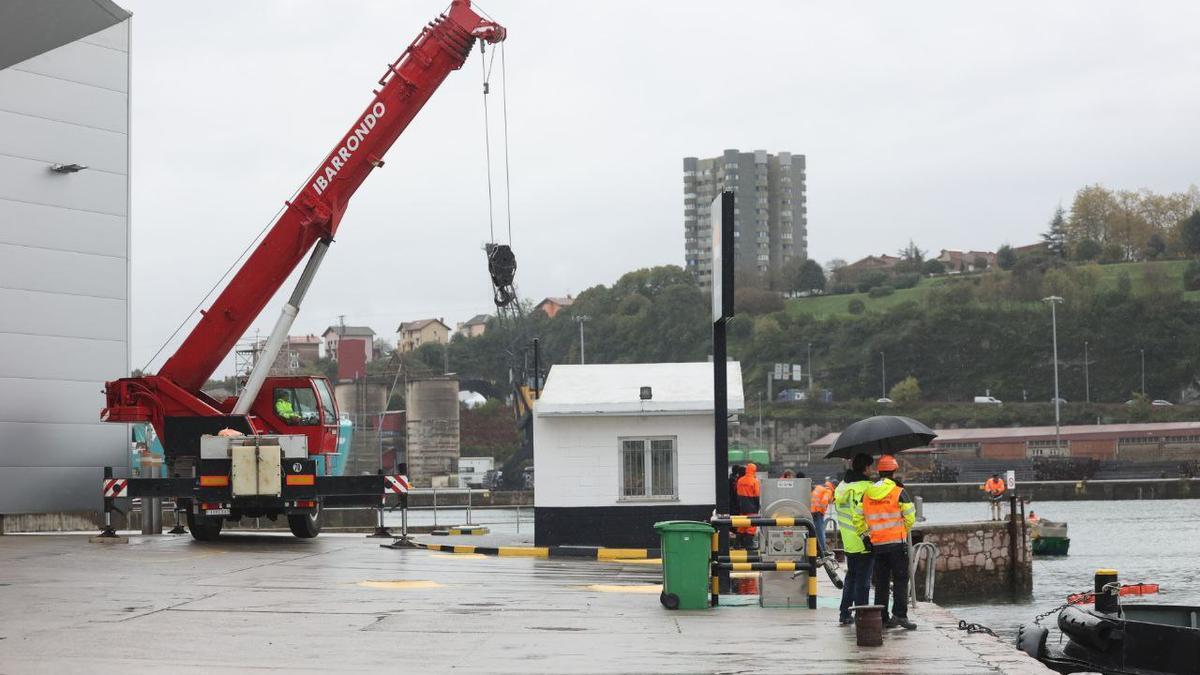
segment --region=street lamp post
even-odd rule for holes
[[[1086,340],[1084,345],[1085,349],[1085,360],[1084,364],[1085,376],[1085,401],[1090,404],[1090,391],[1089,368],[1088,343]]]
[[[886,370],[885,355],[883,351],[880,352],[881,362],[881,398],[886,398]]]
[[[812,361],[811,350],[812,344],[810,341],[807,345],[807,357],[808,379],[808,386],[810,393],[813,388],[813,380]]]
[[[579,324],[580,354],[580,365],[585,364],[585,353],[584,330],[584,323],[590,319],[590,316],[586,315],[578,315],[574,318]]]
[[[1140,349],[1141,363],[1141,392],[1144,399],[1146,396],[1145,371],[1145,352],[1144,348]]]
[[[1043,301],[1050,304],[1052,312],[1052,338],[1053,350],[1055,426],[1056,454],[1061,446],[1060,435],[1060,408],[1061,400],[1059,392],[1059,383],[1057,349],[1056,305],[1063,302],[1063,298],[1056,296],[1043,297]]]

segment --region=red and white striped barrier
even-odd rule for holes
[[[103,486],[103,498],[113,498],[126,497],[128,493],[128,479],[118,478],[107,478],[102,480]]]
[[[398,494],[407,494],[411,486],[406,475],[384,475],[385,481],[384,485],[385,489],[385,493]]]

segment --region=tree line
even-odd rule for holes
[[[1200,389],[1200,304],[1186,300],[1179,285],[1151,263],[1134,275],[1124,274],[1109,288],[1098,282],[1096,267],[1055,264],[1044,260],[1007,274],[988,274],[959,278],[933,288],[923,300],[906,302],[881,312],[819,318],[777,305],[749,307],[740,292],[737,313],[729,324],[730,356],[741,361],[748,394],[764,390],[766,374],[775,362],[807,364],[810,344],[816,389],[832,389],[836,400],[871,399],[893,392],[906,400],[967,401],[986,392],[1008,401],[1050,401],[1053,387],[1050,314],[1038,299],[1055,293],[1068,299],[1057,313],[1062,396],[1073,401],[1084,400],[1084,342],[1088,343],[1087,369],[1092,401],[1122,402],[1141,389],[1141,354],[1145,354],[1147,395],[1178,400],[1186,388]],[[598,285],[580,293],[574,304],[552,317],[531,311],[522,321],[493,318],[483,336],[454,338],[447,346],[428,344],[405,356],[408,373],[442,372],[443,359],[465,384],[489,396],[505,396],[513,364],[531,364],[531,338],[539,338],[543,369],[580,360],[579,316],[590,317],[584,324],[587,363],[621,363],[704,361],[711,353],[710,304],[688,272],[674,265],[631,271],[611,286]],[[881,382],[880,352],[885,355],[887,378]]]

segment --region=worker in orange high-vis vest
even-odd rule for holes
[[[1001,501],[1007,489],[1006,481],[1001,478],[999,474],[994,474],[985,481],[981,488],[985,492],[990,504],[991,520],[1001,520]]]
[[[745,474],[737,480],[736,489],[741,515],[750,516],[758,515],[760,508],[761,487],[756,474],[758,469],[754,463],[747,463],[745,470]],[[757,533],[757,527],[751,526],[743,528],[736,528],[737,539],[742,548],[748,549],[756,549],[755,537]]]
[[[909,577],[908,534],[915,522],[915,508],[906,491],[892,479],[899,465],[893,456],[883,455],[876,464],[879,480],[866,490],[863,497],[862,508],[871,550],[874,555],[875,604],[882,606],[885,625],[889,627],[899,626],[909,630],[915,629],[916,625],[908,619],[907,593]],[[888,606],[889,594],[892,599],[890,617]]]
[[[834,483],[827,477],[824,483],[819,483],[812,489],[810,501],[810,514],[815,525],[819,556],[825,556],[826,552],[825,527],[825,519],[834,494]]]

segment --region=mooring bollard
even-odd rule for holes
[[[1099,612],[1114,614],[1119,613],[1119,600],[1120,588],[1117,569],[1100,569],[1095,572],[1094,581],[1095,609]]]
[[[856,640],[858,646],[870,647],[881,646],[883,642],[883,625],[882,618],[883,606],[879,605],[852,606],[855,618]]]

